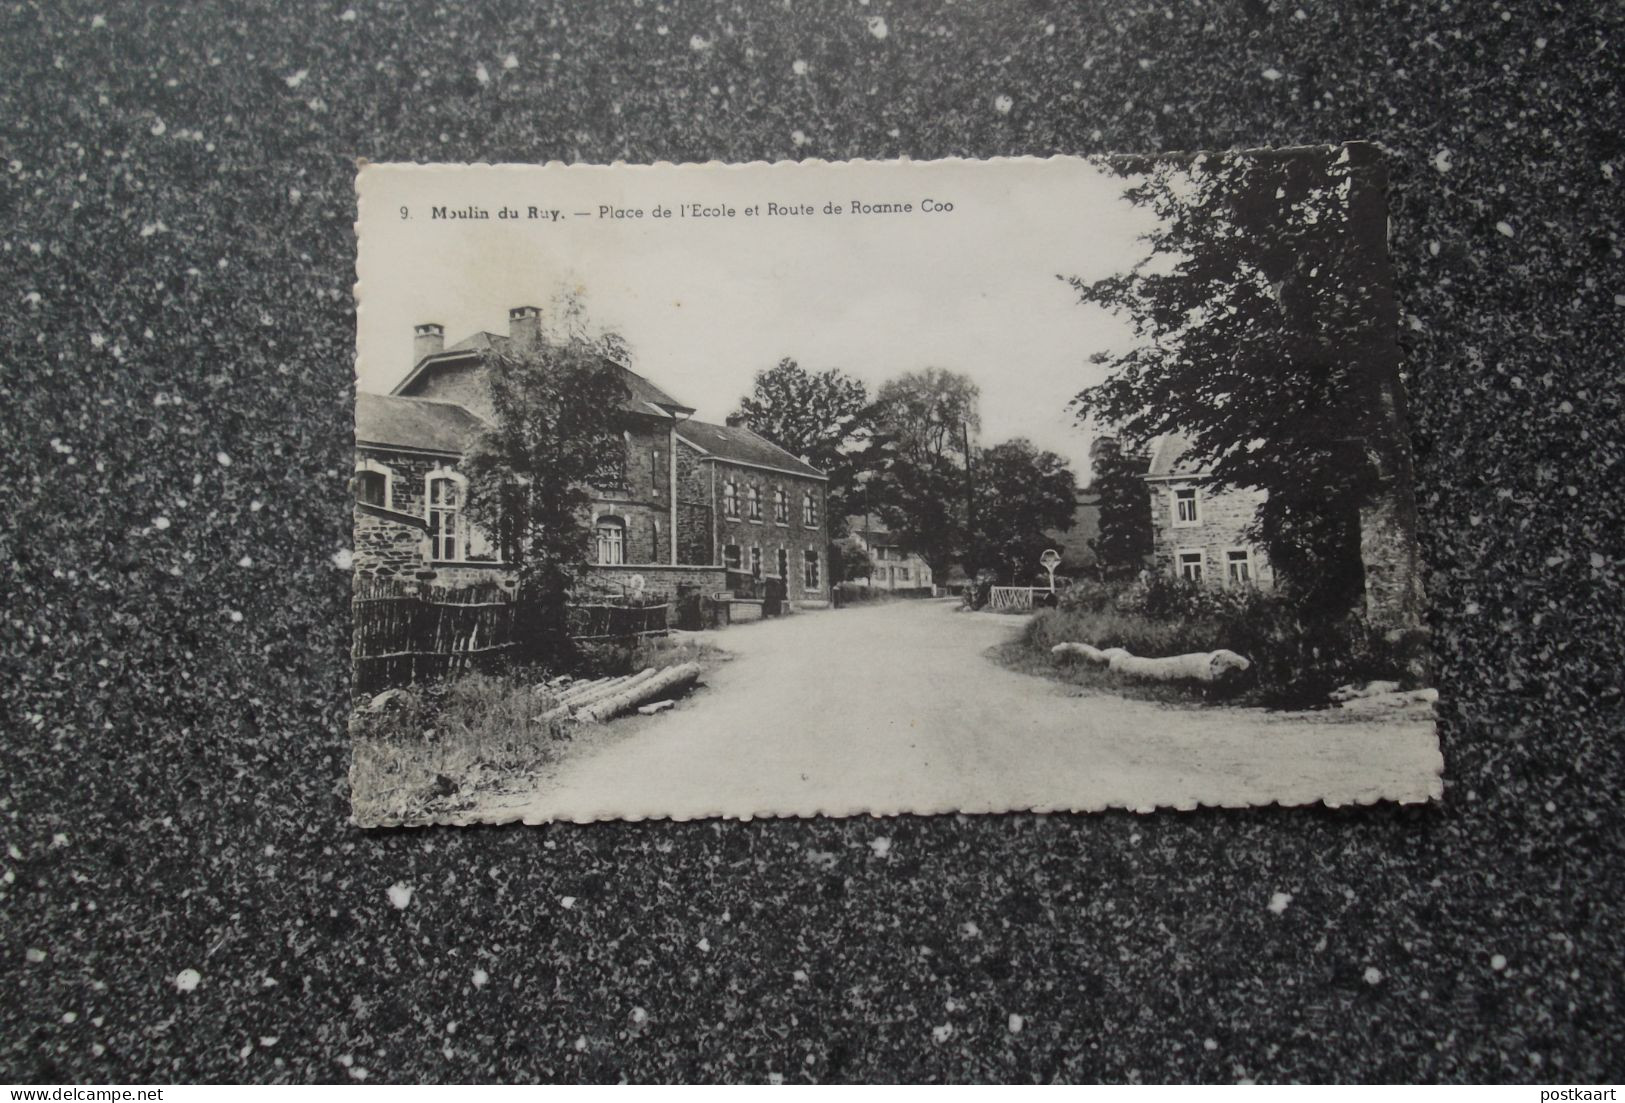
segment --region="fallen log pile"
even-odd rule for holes
[[[1330,694],[1330,700],[1342,709],[1355,712],[1380,714],[1394,710],[1415,711],[1431,711],[1438,700],[1438,692],[1433,687],[1402,691],[1396,681],[1372,681],[1363,685],[1351,684],[1340,687]]]
[[[654,675],[639,683],[635,675],[633,683],[575,713],[575,720],[586,722],[601,722],[663,696],[686,689],[698,678],[700,665],[691,662],[668,668],[657,673],[646,671]]]
[[[534,718],[537,723],[570,720],[581,722],[601,722],[630,711],[657,699],[682,693],[692,686],[700,672],[699,664],[690,662],[661,670],[652,667],[631,675],[601,678],[587,681],[559,679],[537,686],[537,690],[557,695],[552,706]]]
[[[1123,648],[1097,649],[1087,643],[1059,643],[1050,649],[1057,658],[1076,656],[1090,662],[1104,664],[1110,670],[1128,677],[1159,681],[1193,681],[1205,683],[1216,683],[1248,669],[1252,663],[1244,657],[1226,649],[1163,657],[1143,657],[1133,655]]]

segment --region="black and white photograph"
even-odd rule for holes
[[[177,1103],[230,1092],[571,1091],[916,1085],[1156,1087],[1465,1085],[1522,1103],[1611,1103],[1625,1074],[1625,541],[1623,6],[1579,3],[1081,3],[981,0],[380,0],[136,3],[19,0],[0,11],[0,300],[0,488],[0,1095]]]
[[[353,810],[360,824],[1130,809],[1429,801],[1440,788],[1396,325],[1384,243],[1384,162],[1372,146],[1340,146],[1157,158],[651,166],[365,166],[360,173],[359,341],[355,452]]]

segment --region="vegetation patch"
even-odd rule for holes
[[[353,740],[352,809],[355,819],[369,825],[416,821],[475,807],[478,795],[514,778],[529,776],[559,760],[570,736],[565,722],[538,723],[535,719],[553,705],[553,695],[539,688],[547,673],[532,669],[493,675],[473,673],[419,687],[387,691],[355,711],[350,724]]]
[[[546,687],[555,674],[541,667],[525,667],[498,674],[470,673],[416,687],[386,691],[359,706],[353,714],[352,807],[356,821],[370,825],[417,822],[478,807],[482,796],[530,778],[560,762],[571,748],[574,723],[568,720],[537,721],[556,704],[556,695]],[[662,669],[695,661],[708,668],[726,656],[713,643],[687,636],[666,636],[619,644],[598,645],[577,657],[577,672],[586,677],[629,674],[649,668]]]
[[[1426,685],[1427,639],[1421,630],[1380,630],[1355,611],[1336,618],[1306,615],[1281,596],[1250,589],[1219,591],[1156,575],[1144,583],[1079,585],[1064,595],[1059,608],[1039,610],[1018,639],[1000,650],[1000,660],[1011,666],[1079,685],[1150,700],[1221,703],[1300,709],[1327,707],[1329,692],[1341,685],[1387,678],[1408,689]],[[1244,675],[1219,687],[1138,682],[1089,663],[1055,659],[1050,648],[1061,642],[1084,642],[1099,648],[1121,647],[1136,655],[1154,657],[1227,649],[1245,656],[1253,664]]]

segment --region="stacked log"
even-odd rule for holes
[[[608,696],[601,698],[576,713],[575,719],[585,722],[598,722],[606,720],[664,695],[680,692],[696,680],[700,672],[700,664],[691,662],[668,668],[657,673],[645,671],[655,676],[616,689]]]
[[[656,673],[653,667],[633,675],[603,678],[588,682],[577,683],[556,700],[553,706],[536,719],[539,723],[564,718],[587,706],[635,683],[650,678]]]
[[[692,662],[661,670],[651,667],[633,675],[598,679],[574,684],[555,701],[553,706],[534,719],[538,723],[569,719],[585,722],[598,722],[607,720],[665,695],[681,692],[696,680],[700,672],[700,664]]]

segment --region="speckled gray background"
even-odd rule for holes
[[[1617,1080],[1625,1066],[1622,983],[1621,413],[1620,7],[1615,5],[1224,3],[810,4],[253,3],[175,6],[9,2],[0,13],[0,304],[3,806],[0,900],[0,1080],[804,1079]],[[1308,142],[1377,138],[1395,155],[1392,238],[1412,373],[1427,557],[1442,664],[1447,798],[1435,809],[1308,810],[358,832],[346,824],[347,575],[333,563],[349,531],[354,158],[442,160],[830,158],[1123,151]],[[385,895],[397,881],[416,889],[405,911]]]

